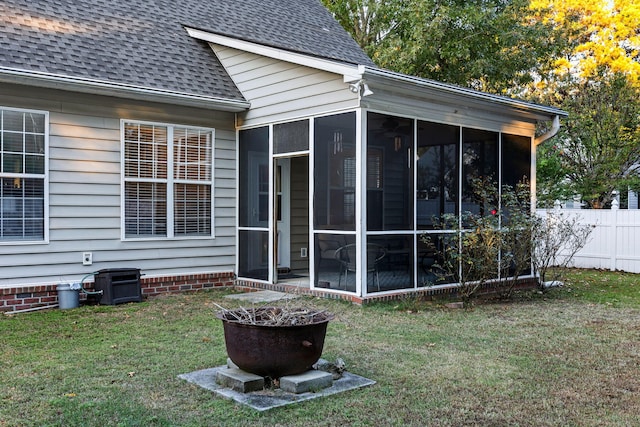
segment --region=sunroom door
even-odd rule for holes
[[[273,169],[274,173],[273,192],[273,222],[275,230],[274,236],[274,258],[273,263],[276,282],[308,276],[309,272],[309,189],[309,119],[273,125]]]
[[[275,160],[275,206],[274,211],[276,227],[276,236],[275,240],[276,246],[275,250],[277,267],[279,272],[288,271],[291,267],[291,220],[290,187],[290,159],[284,158]]]

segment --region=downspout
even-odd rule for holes
[[[560,116],[556,115],[553,120],[552,126],[550,130],[547,132],[539,136],[534,139],[534,146],[538,147],[537,146],[556,135],[560,128],[560,122],[559,117]]]

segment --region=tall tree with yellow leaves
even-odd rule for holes
[[[531,0],[532,20],[551,25],[562,36],[556,37],[554,41],[562,45],[563,55],[552,59],[553,73],[557,79],[569,78],[574,81],[597,80],[605,73],[605,77],[617,74],[625,75],[633,86],[640,86],[640,1],[633,0]]]
[[[544,93],[544,101],[558,104],[569,112],[569,117],[557,138],[549,141],[539,148],[538,175],[539,200],[563,194],[579,194],[587,207],[600,208],[611,202],[613,190],[624,191],[629,187],[637,190],[640,186],[638,167],[640,163],[640,2],[636,0],[531,0],[530,5],[534,19],[552,26],[563,54],[548,61],[549,69],[538,71],[541,80],[536,89],[538,93]]]

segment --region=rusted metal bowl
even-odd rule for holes
[[[282,376],[299,374],[311,369],[312,365],[317,362],[322,353],[327,325],[333,318],[333,314],[325,313],[324,319],[308,324],[288,326],[255,325],[238,322],[226,312],[219,312],[216,317],[222,320],[226,347],[229,358],[243,371],[275,379]]]

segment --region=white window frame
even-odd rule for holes
[[[157,122],[121,119],[120,127],[121,133],[121,240],[126,241],[155,240],[177,240],[210,239],[215,238],[215,216],[214,212],[215,188],[215,128]],[[125,128],[127,124],[162,127],[166,128],[167,134],[167,179],[130,178],[126,178],[125,161]],[[126,197],[125,190],[126,182],[157,182],[166,184],[166,203],[167,207],[166,218],[166,236],[127,236],[125,211]],[[211,174],[210,181],[190,180],[175,178],[174,171],[174,132],[175,128],[211,133],[211,149],[210,168]],[[174,228],[175,213],[174,198],[174,187],[175,183],[182,184],[210,185],[210,213],[211,233],[206,235],[188,235],[176,234]]]
[[[13,245],[45,244],[49,243],[49,156],[49,135],[50,125],[49,112],[41,110],[17,108],[4,106],[0,105],[0,111],[8,111],[37,114],[44,116],[44,169],[42,174],[31,174],[22,172],[17,174],[8,173],[4,172],[0,172],[0,177],[5,178],[38,179],[43,179],[43,238],[35,240],[23,239],[5,239],[0,236],[0,246]],[[23,128],[23,135],[27,132]],[[25,153],[23,145],[23,155]]]

